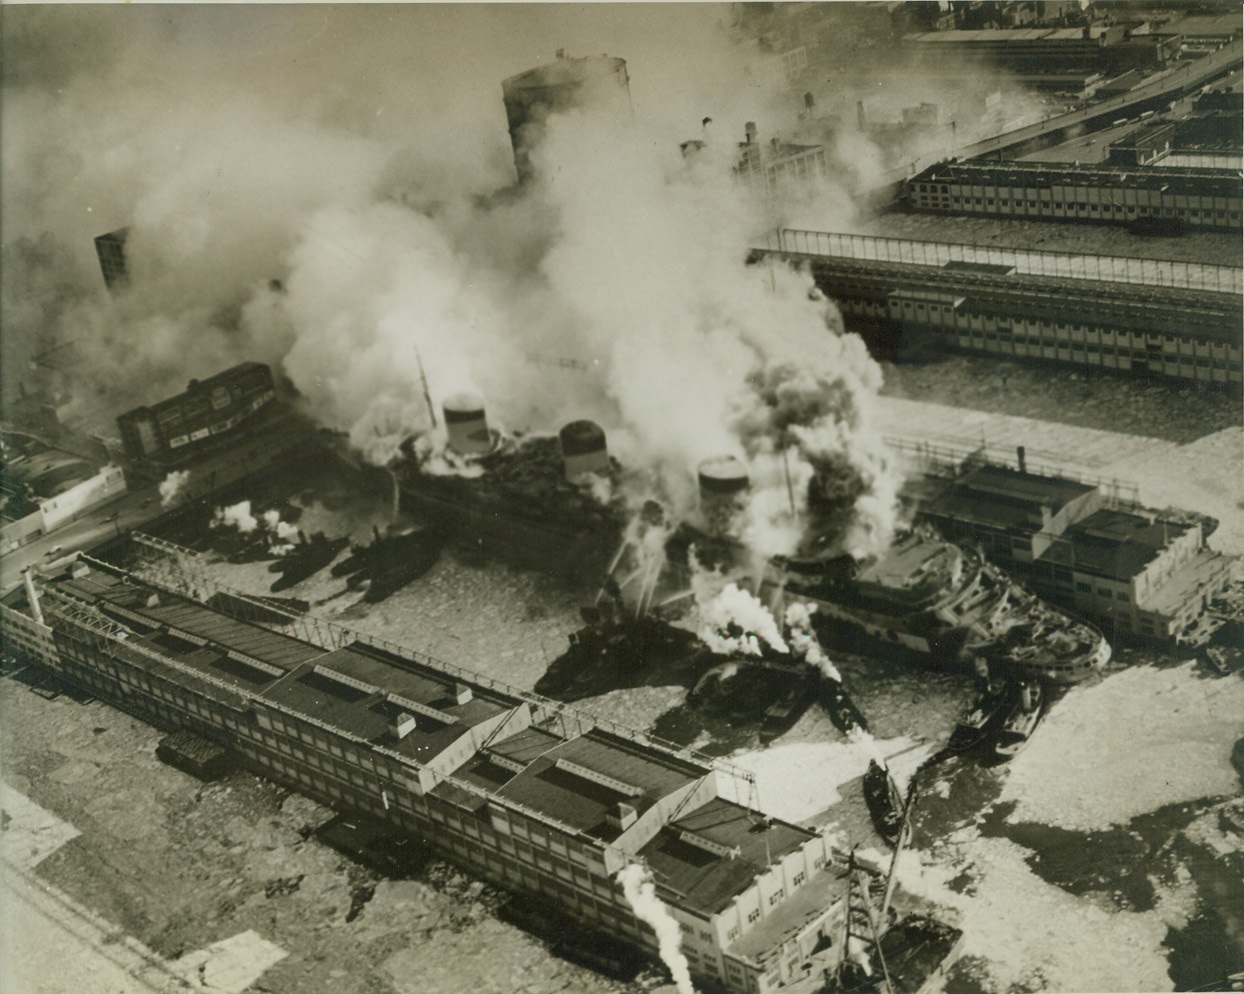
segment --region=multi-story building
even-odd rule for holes
[[[271,371],[268,366],[253,362],[244,362],[204,380],[191,380],[185,392],[151,406],[139,407],[120,415],[117,421],[126,455],[133,462],[175,461],[200,450],[221,436],[228,435],[274,401],[275,391]]]
[[[807,190],[818,181],[828,178],[828,169],[825,146],[819,144],[807,145],[787,143],[774,138],[767,144],[759,142],[756,124],[748,122],[745,129],[745,141],[739,144],[739,158],[735,173],[754,191],[765,196],[777,196]]]
[[[110,291],[122,288],[127,285],[129,280],[125,250],[128,234],[128,228],[123,228],[95,237],[94,242],[105,285]]]
[[[1110,634],[1170,639],[1194,627],[1216,595],[1225,589],[1231,578],[1231,559],[1208,548],[1199,520],[1150,510],[1107,494],[1099,485],[1028,471],[1021,453],[1019,469],[990,463],[968,467],[925,467],[936,470],[920,480],[918,514],[950,538],[980,546],[991,561],[1026,582],[1048,599],[1105,624]]]
[[[1237,268],[1133,258],[1041,252],[781,229],[777,238],[781,256],[807,265],[819,288],[836,302],[849,329],[858,331],[876,352],[885,355],[958,351],[1025,361],[1040,361],[1240,389],[1244,308],[1241,304],[1241,271]],[[774,250],[755,249],[754,258],[764,258]]]
[[[1178,40],[1163,36],[1133,35],[1125,24],[1064,27],[1054,27],[934,31],[904,35],[901,44],[902,54],[912,59],[993,65],[1008,71],[1024,74],[1121,71],[1141,66],[1156,67],[1179,52]]]
[[[238,597],[212,601],[234,610],[228,615],[100,562],[83,559],[73,575],[23,592],[2,607],[8,646],[104,700],[165,728],[188,732],[232,751],[253,768],[327,805],[372,816],[508,890],[534,895],[611,939],[657,956],[657,928],[677,927],[691,975],[726,991],[762,992],[816,976],[842,954],[839,931],[848,900],[844,858],[827,836],[764,814],[753,805],[746,774],[533,695],[329,625],[316,624],[322,645],[240,620]],[[635,872],[651,878],[664,912],[632,907],[625,888]]]
[[[929,212],[1124,224],[1147,218],[1175,219],[1192,227],[1241,231],[1241,188],[1238,173],[1225,169],[1187,167],[1144,168],[1171,151],[1175,135],[1175,125],[1157,125],[1126,145],[1135,159],[1131,164],[1076,165],[1019,161],[1003,162],[948,162],[936,164],[907,182],[907,201],[913,209]],[[1119,144],[1119,156],[1125,155],[1125,146]]]

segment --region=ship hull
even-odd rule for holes
[[[525,518],[509,513],[502,507],[460,498],[450,493],[440,493],[417,482],[401,486],[400,500],[403,511],[447,533],[459,549],[502,559],[512,564],[576,582],[598,582],[607,572],[610,557],[621,540],[622,524],[603,514],[584,521],[576,521],[567,516],[540,520]]]
[[[1086,634],[1086,651],[1069,658],[1058,658],[1034,645],[1028,654],[1012,653],[990,643],[969,645],[974,635],[968,625],[935,627],[922,617],[899,618],[861,612],[837,602],[788,588],[786,602],[805,602],[816,607],[817,634],[828,644],[867,652],[871,650],[914,655],[932,664],[967,669],[977,655],[988,660],[992,668],[1015,671],[1059,685],[1078,683],[1100,672],[1111,656],[1109,644],[1090,626],[1077,622],[1068,622],[1068,627],[1083,628]]]

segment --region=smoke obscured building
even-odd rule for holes
[[[122,288],[128,284],[129,280],[126,260],[125,247],[128,236],[128,228],[123,228],[95,237],[94,242],[105,285],[110,291]]]
[[[761,143],[758,139],[756,124],[749,122],[746,126],[744,142],[739,144],[740,158],[735,172],[756,192],[766,195],[779,195],[809,188],[814,183],[828,177],[828,170],[825,147],[819,144],[809,145],[787,143],[773,137],[769,143]]]
[[[240,598],[214,600],[217,610],[93,560],[61,579],[0,604],[7,649],[160,727],[225,748],[263,774],[333,807],[370,816],[507,889],[531,895],[583,924],[607,946],[622,943],[656,959],[659,939],[627,896],[623,876],[638,871],[650,877],[693,976],[719,990],[765,993],[795,982],[812,983],[842,957],[840,935],[848,885],[847,856],[827,836],[766,815],[755,808],[747,774],[684,750],[677,751],[573,709],[334,627],[314,626],[315,643],[244,621]]]
[[[531,152],[541,141],[549,115],[590,108],[594,114],[608,116],[621,126],[629,120],[632,114],[626,64],[624,60],[603,55],[578,58],[567,57],[559,50],[557,61],[507,78],[501,84],[516,168],[520,182],[529,181],[533,175]]]

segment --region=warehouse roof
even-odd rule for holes
[[[390,749],[426,764],[474,726],[522,703],[472,686],[460,701],[457,681],[429,668],[397,657],[382,658],[367,647],[352,645],[327,653],[265,691],[264,698],[307,715],[358,738],[383,743]],[[413,719],[413,728],[396,740],[391,736],[391,723],[404,714]]]
[[[1138,574],[1172,541],[1188,531],[1188,525],[1112,509],[1101,509],[1067,529],[1064,536],[1067,541],[1055,543],[1042,558],[1047,561],[1070,565],[1074,570],[1124,582],[1130,581]]]
[[[607,817],[620,802],[632,806],[640,816],[660,799],[710,773],[710,768],[674,756],[596,728],[584,735],[566,742],[543,754],[501,788],[500,795],[601,839],[612,842],[621,832],[608,824]]]
[[[1003,162],[945,162],[930,167],[910,180],[910,184],[933,183],[1023,188],[1081,187],[1154,190],[1174,195],[1233,197],[1238,199],[1240,195],[1239,176],[1230,170],[1200,167],[1158,168],[1145,166],[1091,165],[1073,165],[1061,163],[1007,161]],[[1143,132],[1116,143],[1120,147],[1143,145],[1150,132]],[[1159,126],[1174,133],[1173,126]]]
[[[770,865],[798,849],[813,837],[813,833],[717,797],[680,817],[666,826],[638,852],[647,861],[662,889],[673,892],[680,904],[707,915],[715,914],[724,908]]]

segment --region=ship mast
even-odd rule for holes
[[[438,425],[435,409],[431,399],[427,378],[420,354],[417,348],[414,349],[419,370],[423,394],[430,416],[434,430]]]

